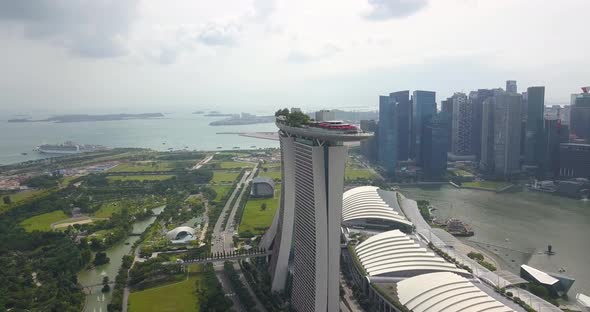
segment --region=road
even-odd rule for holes
[[[251,182],[258,169],[258,163],[252,171],[246,171],[238,183],[236,187],[227,201],[214,227],[212,237],[212,245],[211,249],[212,253],[223,252],[229,252],[234,249],[233,242],[233,238],[236,227],[234,223],[234,217],[238,209],[241,198],[245,196],[246,186],[250,182]],[[223,226],[224,216],[228,212],[227,222],[224,229]],[[233,200],[237,195],[238,197],[233,207],[230,207]],[[237,194],[241,185],[245,185],[241,192]]]
[[[205,158],[197,163],[196,165],[192,167],[192,170],[195,170],[200,169],[200,168],[211,160],[213,159],[214,155],[210,155]]]
[[[233,304],[233,310],[238,311],[243,311],[241,302],[231,287],[230,282],[224,271],[223,263],[218,264],[214,264],[214,268],[216,276],[221,285],[224,292],[225,296],[231,299]]]
[[[240,186],[246,181],[248,172],[246,172],[237,184],[235,189],[232,192],[221,212],[212,232],[211,252],[214,253],[226,251],[225,244],[226,237],[225,232],[225,228],[222,228],[223,226],[224,217],[228,212],[233,201],[234,197],[238,196],[238,191]],[[232,240],[230,235],[230,241]]]

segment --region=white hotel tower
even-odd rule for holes
[[[344,173],[347,154],[347,147],[342,144],[347,141],[358,141],[370,137],[372,133],[364,133],[353,126],[335,122],[329,122],[314,126],[292,127],[277,119],[279,131],[282,159],[282,184],[281,206],[273,229],[274,239],[272,246],[273,254],[271,258],[272,290],[281,290],[285,288],[289,267],[289,259],[291,248],[293,252],[293,276],[291,298],[293,308],[298,312],[329,311],[339,311],[339,283],[340,243]]]

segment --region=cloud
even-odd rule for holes
[[[371,7],[371,11],[363,16],[367,19],[376,21],[403,18],[414,14],[427,6],[429,0],[368,0],[368,3]]]
[[[254,18],[258,20],[265,20],[273,14],[276,9],[276,0],[254,0],[253,4],[254,10]]]
[[[314,51],[316,52],[311,51],[295,50],[290,51],[286,59],[287,62],[296,64],[307,63],[318,61],[332,56],[342,50],[339,47],[333,44],[327,44],[319,51]]]
[[[73,0],[0,0],[0,21],[12,25],[21,30],[26,39],[43,40],[64,48],[74,55],[92,58],[104,58],[121,56],[127,54],[126,39],[132,23],[137,18],[138,0],[105,0],[95,1]]]
[[[231,46],[236,44],[241,30],[241,27],[234,23],[228,23],[224,24],[220,23],[211,22],[206,25],[204,29],[198,34],[197,39],[201,43],[212,46]]]

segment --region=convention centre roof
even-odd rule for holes
[[[397,292],[400,303],[412,311],[417,312],[432,311],[459,312],[508,312],[515,311],[493,298],[481,290],[468,280],[456,274],[448,272],[438,272],[420,275],[403,280],[397,284]]]
[[[455,265],[447,262],[422,246],[405,234],[398,230],[392,230],[372,236],[355,247],[355,252],[362,266],[369,276],[377,276],[381,275],[396,276],[407,275],[412,272],[431,272],[441,271],[454,272],[462,274],[468,274],[468,272],[457,268]]]
[[[342,221],[344,222],[359,219],[379,219],[386,220],[402,224],[408,226],[412,226],[411,222],[407,220],[404,216],[396,211],[385,202],[378,193],[379,188],[372,186],[362,186],[348,190],[343,194]]]

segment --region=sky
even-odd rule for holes
[[[568,103],[571,94],[590,84],[590,43],[587,32],[588,0],[214,0],[0,0],[0,112],[12,114],[106,112],[165,112],[213,109],[228,112],[270,113],[281,107],[364,109],[377,107],[379,95],[401,90],[432,90],[437,92],[437,103],[456,92],[467,92],[481,88],[504,87],[507,79],[518,80],[519,92],[530,86],[545,85],[547,105]]]

